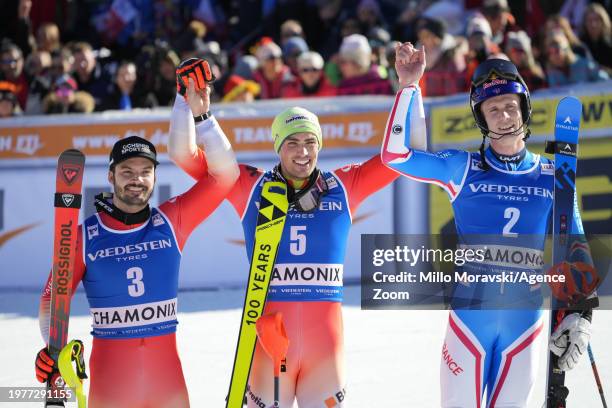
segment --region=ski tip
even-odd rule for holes
[[[73,162],[84,162],[85,160],[85,156],[80,150],[74,149],[67,149],[62,152],[59,156],[59,160],[61,161],[61,160]]]
[[[80,156],[84,156],[84,155],[80,150],[71,148],[72,149],[67,149],[63,151],[60,155],[69,155],[69,156],[73,155]]]
[[[558,106],[570,106],[574,107],[576,106],[581,107],[582,105],[581,101],[577,97],[571,96],[565,96],[559,100],[559,102]]]

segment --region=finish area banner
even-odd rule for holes
[[[155,145],[159,153],[167,153],[170,109],[148,111],[144,110],[131,112],[108,112],[85,115],[75,114],[44,116],[28,116],[0,121],[0,162],[4,159],[56,158],[63,150],[71,148],[80,149],[89,159],[93,156],[107,156],[114,143],[124,137],[135,135],[148,139]],[[379,147],[393,97],[372,97],[366,101],[361,98],[352,98],[343,103],[343,98],[318,98],[316,105],[311,100],[292,100],[291,104],[303,106],[319,116],[322,128],[325,148],[340,148]],[[272,142],[270,126],[275,115],[290,105],[287,100],[252,104],[212,104],[212,110],[236,152],[256,151],[272,151]]]

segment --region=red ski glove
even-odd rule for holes
[[[194,80],[196,91],[204,89],[208,83],[213,82],[216,78],[212,72],[207,61],[199,58],[189,58],[188,60],[182,61],[176,69],[177,85],[177,92],[181,94],[184,97],[186,93],[188,84],[188,79],[191,78]]]
[[[36,377],[39,382],[44,383],[46,382],[54,370],[57,370],[56,362],[49,356],[47,348],[45,347],[39,351],[36,357],[35,363],[35,367]]]

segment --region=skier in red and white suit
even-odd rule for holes
[[[189,406],[188,394],[176,345],[176,302],[181,252],[191,232],[214,211],[227,195],[238,176],[238,169],[231,146],[214,118],[194,125],[193,117],[208,111],[209,89],[198,91],[191,80],[187,92],[189,106],[186,110],[173,113],[171,128],[178,126],[184,131],[199,135],[204,142],[207,162],[200,150],[201,163],[208,168],[207,174],[186,192],[163,203],[157,208],[149,208],[148,204],[155,182],[156,151],[153,145],[145,139],[134,136],[117,141],[110,156],[109,181],[115,190],[112,203],[98,196],[112,211],[102,210],[85,220],[78,233],[75,266],[72,282],[72,294],[82,281],[87,295],[93,320],[93,342],[90,360],[90,379],[89,406],[93,408],[105,407],[120,408],[160,407],[177,408]],[[49,338],[51,277],[49,277],[41,298],[39,317],[43,340]],[[38,380],[44,383],[55,365],[44,347],[37,355],[36,370]],[[182,96],[177,94],[178,103],[185,103]]]
[[[348,235],[353,215],[363,200],[391,183],[399,175],[384,166],[378,154],[364,163],[346,166],[332,171],[318,170],[317,160],[323,141],[318,118],[306,109],[293,106],[278,114],[272,124],[274,147],[279,156],[279,164],[267,172],[247,165],[240,165],[240,176],[228,197],[242,221],[248,256],[252,254],[255,226],[263,181],[271,180],[285,182],[288,187],[289,208],[272,276],[264,314],[281,312],[290,343],[286,360],[286,370],[280,377],[280,406],[290,407],[296,399],[300,408],[337,407],[344,406],[345,384],[342,314],[343,266]],[[249,407],[271,406],[273,401],[272,361],[257,343],[246,396]],[[172,133],[169,144],[171,157],[181,168],[196,179],[206,177],[207,171],[193,135]]]

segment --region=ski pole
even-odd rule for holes
[[[82,340],[72,340],[61,351],[58,358],[58,366],[60,374],[70,388],[75,390],[78,408],[87,408],[86,396],[83,391],[83,380],[88,378],[85,372],[84,352]],[[72,362],[75,362],[76,368],[72,366]]]
[[[603,404],[603,408],[607,408],[607,404],[605,398],[602,384],[599,376],[594,357],[591,346],[590,342],[587,348],[591,365],[594,375],[596,383],[598,388],[599,394]]]
[[[274,403],[273,407],[277,408],[280,407],[279,402],[279,382],[281,367],[281,363],[286,357],[289,344],[282,318],[282,315],[279,311],[271,314],[267,314],[259,317],[256,323],[256,329],[260,344],[266,353],[273,360],[274,370]]]

